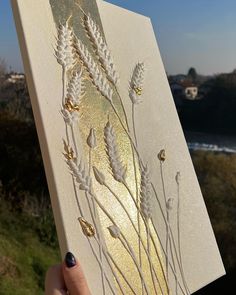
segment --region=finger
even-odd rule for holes
[[[88,287],[86,279],[82,270],[81,266],[72,253],[68,252],[66,255],[65,260],[62,267],[64,279],[68,290],[70,295],[91,295],[91,294]]]
[[[51,267],[50,267],[47,272],[45,282],[45,295],[67,295],[66,287],[64,279],[62,272],[62,266],[60,265],[56,265]]]

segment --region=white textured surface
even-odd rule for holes
[[[164,148],[166,151],[168,160],[165,164],[165,168],[167,195],[173,197],[176,193],[175,188],[173,185],[177,171],[181,171],[182,178],[181,182],[182,202],[181,210],[182,246],[182,250],[186,276],[191,292],[195,291],[225,274],[225,272],[206,208],[188,150],[177,114],[159,51],[150,19],[104,2],[98,1],[100,12],[105,34],[110,48],[113,53],[117,68],[123,81],[129,80],[133,68],[137,61],[143,61],[147,70],[145,76],[145,88],[143,93],[144,101],[137,109],[137,135],[143,157],[149,165],[154,181],[157,179],[157,183],[159,187],[161,186],[161,182],[158,183],[160,177],[156,171],[158,170],[154,159],[159,151]],[[119,89],[124,98],[127,94],[127,86],[121,83]],[[126,100],[125,108],[131,108],[127,100]],[[160,218],[154,214],[158,223]],[[163,223],[161,227],[165,231]]]

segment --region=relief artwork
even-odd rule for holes
[[[108,263],[120,294],[190,294],[184,273],[184,267],[182,261],[181,246],[180,209],[179,211],[181,179],[180,172],[176,171],[176,194],[173,198],[166,195],[165,188],[164,166],[169,157],[163,148],[156,156],[156,169],[160,169],[162,185],[162,194],[166,205],[163,209],[148,164],[139,152],[139,144],[136,134],[136,121],[141,114],[138,109],[140,103],[148,103],[148,99],[145,95],[145,72],[149,70],[142,61],[137,61],[130,75],[130,81],[123,81],[119,74],[103,33],[91,15],[83,10],[78,3],[79,24],[75,23],[72,15],[57,27],[58,36],[55,46],[55,56],[62,69],[62,83],[63,95],[61,103],[61,113],[65,122],[64,155],[68,171],[72,176],[72,181],[74,189],[74,198],[76,198],[80,214],[77,218],[101,269],[101,279],[103,283],[103,293],[106,294],[106,280],[112,294],[118,294],[103,267],[104,260]],[[127,256],[132,265],[128,277],[127,271],[109,249],[109,244],[104,245],[105,232],[109,233],[115,244],[120,244],[119,256]],[[109,193],[114,202],[120,207],[118,212],[122,210],[123,222],[128,229],[123,230],[119,225],[120,215],[112,213],[103,201],[102,192],[96,189],[101,185],[105,194]],[[87,115],[93,117],[95,113],[85,113],[93,109],[86,107],[87,101],[95,108],[93,104],[93,95],[97,97],[101,106],[103,106],[100,123],[95,121],[90,127],[86,120]],[[166,224],[166,236],[165,241],[161,241],[158,230],[153,221],[153,214],[159,214]],[[86,151],[87,157],[79,150],[77,136],[81,121],[86,125],[87,136],[81,136]],[[127,83],[127,97],[122,98],[117,87],[118,83]],[[100,224],[99,219],[103,213],[111,225],[106,228],[99,229]],[[90,215],[86,216],[80,203],[82,197],[86,197]],[[171,224],[170,217],[174,206],[178,207],[176,219],[176,223]],[[128,114],[122,101],[129,97],[132,113]],[[106,165],[102,166],[97,163],[96,157],[97,149],[102,154],[102,158]],[[78,24],[83,30],[84,37],[77,36],[74,29]],[[175,279],[175,291],[170,291],[169,280]],[[124,156],[122,150],[123,140],[125,140],[128,151]],[[159,212],[152,212],[154,201],[159,205]],[[178,235],[176,240],[172,230],[173,225],[178,228]],[[89,239],[95,239],[97,246],[96,250]],[[133,281],[136,276],[140,277],[138,285]],[[129,124],[129,118],[132,118],[132,125]],[[80,191],[85,192],[83,196]]]

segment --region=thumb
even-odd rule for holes
[[[87,282],[80,264],[75,258],[73,254],[69,252],[65,255],[65,260],[62,267],[63,274],[67,289],[68,289],[70,295],[91,295],[91,294],[88,287]]]

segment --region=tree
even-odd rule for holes
[[[196,82],[198,76],[197,72],[195,68],[191,67],[188,72],[188,75],[187,75],[189,79],[190,79],[194,82]]]
[[[5,74],[6,74],[7,68],[7,67],[6,63],[4,59],[0,58],[0,77]]]

